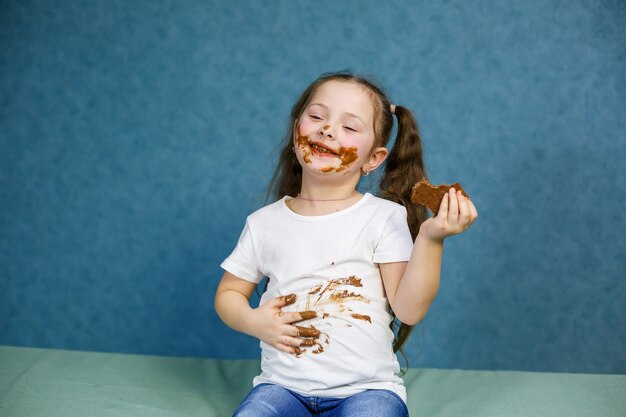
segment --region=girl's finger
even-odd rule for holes
[[[298,337],[319,337],[320,335],[320,331],[314,328],[294,326],[292,326],[296,328]]]
[[[317,313],[314,311],[305,311],[301,312],[293,312],[283,313],[279,316],[282,322],[288,324],[309,320],[317,317]]]
[[[285,333],[290,336],[300,338],[319,338],[321,334],[319,330],[311,327],[300,327],[291,325],[288,329],[285,330]]]
[[[314,346],[318,343],[317,340],[318,339],[300,339],[301,341],[300,346],[302,346],[309,347]]]
[[[470,211],[468,203],[469,200],[461,193],[458,194],[459,208],[459,218],[461,222],[465,225],[469,225],[470,222],[471,224],[470,217]]]
[[[278,349],[287,353],[298,355],[302,353],[302,352],[298,347],[294,347],[288,346],[282,343],[277,343],[276,346]]]
[[[478,216],[478,214],[477,210],[471,200],[468,200],[468,204],[470,211],[470,215],[473,223],[474,220],[475,221]]]
[[[448,215],[449,197],[449,193],[446,193],[443,197],[441,202],[440,205],[437,216],[441,219],[445,219]]]
[[[448,222],[455,225],[458,220],[458,209],[459,211],[458,204],[458,199],[456,194],[456,190],[453,189],[455,188],[450,188],[449,196],[450,200],[450,204],[448,212]]]
[[[271,301],[273,301],[275,306],[278,307],[282,307],[295,303],[296,299],[296,295],[294,294],[290,294],[288,295],[282,296],[276,297],[276,298]]]
[[[280,343],[287,346],[296,347],[301,346],[302,342],[302,339],[296,337],[286,336],[287,335],[280,337]]]
[[[308,310],[310,311],[307,311],[297,312],[297,319],[290,323],[293,323],[303,321],[310,320],[316,317],[317,317],[317,313],[314,311]]]

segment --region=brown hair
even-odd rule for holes
[[[293,150],[294,129],[298,120],[319,87],[326,82],[333,80],[354,83],[361,86],[370,94],[374,110],[374,129],[375,139],[373,148],[387,146],[392,132],[393,124],[393,116],[390,102],[382,87],[375,81],[347,72],[325,73],[307,87],[291,110],[288,131],[284,138],[278,164],[267,190],[267,198],[279,199],[286,195],[295,196],[301,191],[302,169]],[[379,197],[401,204],[406,208],[409,228],[414,240],[417,235],[421,224],[426,218],[426,209],[411,203],[412,186],[418,181],[427,177],[423,159],[422,143],[417,123],[411,112],[404,107],[395,105],[395,114],[398,121],[397,136],[385,163],[384,172],[379,185]],[[413,327],[402,323],[395,334],[394,351],[401,350]],[[396,320],[395,316],[391,326],[393,331]]]

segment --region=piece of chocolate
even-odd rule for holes
[[[413,203],[425,206],[436,216],[439,210],[440,204],[444,195],[448,192],[451,187],[458,191],[461,191],[462,195],[469,199],[469,197],[458,182],[451,185],[442,184],[438,186],[436,186],[430,183],[425,178],[414,185],[412,192],[412,196],[411,200]]]

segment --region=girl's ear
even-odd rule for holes
[[[363,166],[365,172],[369,172],[373,171],[384,162],[387,157],[389,153],[388,149],[385,147],[378,147],[373,150],[368,161]]]

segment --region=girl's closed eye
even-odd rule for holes
[[[351,132],[358,132],[358,131],[355,127],[344,125],[343,128]]]
[[[312,119],[317,120],[322,120],[322,117],[316,114],[311,114],[308,116]]]

